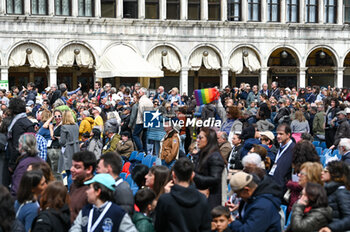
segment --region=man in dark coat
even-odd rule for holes
[[[13,118],[9,127],[8,130],[7,142],[8,142],[6,153],[6,157],[8,162],[8,166],[11,173],[15,168],[17,159],[20,155],[18,149],[18,141],[20,136],[25,133],[30,132],[35,133],[34,124],[27,118],[26,111],[26,105],[25,101],[24,101],[19,98],[12,98],[9,103],[9,108],[12,112]]]
[[[230,184],[231,188],[242,200],[239,205],[239,218],[234,221],[230,224],[230,227],[233,232],[254,231],[265,232],[281,232],[281,227],[279,211],[281,202],[280,200],[281,194],[281,190],[278,185],[267,176],[264,176],[261,180],[257,177],[241,171],[233,175],[230,180]]]
[[[62,91],[58,90],[58,88],[57,84],[52,84],[51,87],[51,92],[49,96],[50,101],[50,105],[52,106],[56,100],[60,98],[61,96],[61,92]]]
[[[278,87],[278,83],[276,82],[272,82],[271,87],[271,91],[269,93],[269,97],[273,97],[272,96],[277,100],[279,100],[280,96],[280,89]]]
[[[341,138],[350,138],[350,125],[346,117],[346,112],[344,111],[340,111],[336,114],[338,119],[337,121],[339,125],[336,131],[334,139],[334,144],[329,148],[332,149],[333,149],[337,147],[339,143]]]
[[[280,144],[280,147],[276,156],[275,162],[271,169],[269,173],[277,183],[280,187],[285,188],[285,186],[288,180],[290,180],[291,177],[292,167],[293,149],[295,145],[295,144],[291,139],[291,129],[289,125],[287,124],[281,124],[277,129],[277,140]]]
[[[174,185],[171,189],[170,193],[167,193],[160,196],[155,211],[156,216],[155,225],[155,230],[164,232],[171,231],[180,231],[184,232],[195,231],[211,231],[209,206],[204,195],[194,188],[190,183],[194,176],[194,168],[192,162],[186,158],[181,158],[175,162],[172,173]]]
[[[121,156],[114,152],[109,152],[102,155],[97,166],[97,173],[107,173],[111,175],[115,180],[115,189],[114,193],[115,203],[118,205],[128,213],[132,215],[134,207],[134,202],[133,193],[128,183],[119,176],[122,169],[122,165],[123,165]]]
[[[350,139],[348,138],[341,138],[338,147],[339,152],[341,155],[341,160],[347,164],[350,165]]]

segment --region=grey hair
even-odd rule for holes
[[[58,88],[57,84],[52,84],[51,87],[53,87],[57,89]]]
[[[65,83],[61,83],[59,86],[60,89],[65,88],[67,87]]]
[[[66,105],[65,104],[63,100],[59,98],[59,99],[56,100],[53,104],[53,108],[56,108],[62,105]]]
[[[147,94],[147,89],[144,87],[143,87],[139,90],[142,91],[146,96]]]
[[[38,149],[37,148],[37,143],[35,135],[31,133],[26,133],[21,135],[18,141],[21,146],[21,150],[18,152],[23,153],[23,152],[31,156],[34,156],[39,153]]]
[[[112,87],[110,91],[112,92],[110,93],[116,93],[117,91],[115,87]]]
[[[341,138],[339,143],[338,147],[345,147],[343,148],[347,151],[350,151],[350,139],[348,138]]]
[[[87,117],[91,116],[90,115],[89,111],[85,110],[81,113]]]
[[[226,141],[228,140],[228,136],[226,132],[221,132],[220,135],[220,137]]]
[[[243,166],[246,166],[246,164],[253,164],[260,168],[261,168],[261,160],[262,162],[260,155],[259,155],[256,153],[251,153],[247,154],[247,155],[243,157],[242,162]]]
[[[139,83],[137,83],[134,85],[140,87],[142,85]]]

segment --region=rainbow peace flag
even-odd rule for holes
[[[194,92],[197,104],[199,106],[201,105],[210,103],[215,100],[218,100],[220,95],[219,91],[215,88],[206,88],[208,89],[203,89],[195,90]]]

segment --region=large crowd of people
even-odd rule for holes
[[[282,231],[305,232],[313,231],[326,232],[350,231],[350,90],[329,87],[309,86],[302,88],[280,88],[277,82],[272,82],[271,87],[264,83],[261,88],[244,83],[237,87],[226,86],[212,102],[200,105],[197,97],[181,93],[176,86],[167,92],[162,85],[153,92],[137,83],[131,87],[122,85],[115,89],[109,82],[102,86],[101,82],[96,81],[93,88],[85,92],[80,83],[78,89],[69,92],[66,84],[52,85],[40,93],[31,82],[21,89],[13,85],[10,91],[0,89],[0,231],[129,231],[160,231],[230,231],[237,232],[254,231],[278,232]],[[146,113],[153,113],[151,121],[157,118],[157,124],[147,122]],[[209,127],[204,126],[206,121],[215,122]]]

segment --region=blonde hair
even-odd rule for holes
[[[44,124],[52,115],[50,111],[46,109],[44,109],[41,113],[41,120]]]
[[[62,125],[74,125],[75,123],[75,121],[73,115],[70,110],[67,110],[63,112],[62,119]]]
[[[305,117],[304,116],[303,112],[299,111],[296,111],[295,114],[295,120],[298,120],[300,122],[306,121]]]
[[[321,179],[321,173],[323,169],[322,165],[320,163],[316,162],[306,162],[301,165],[300,170],[305,169],[306,171],[307,182],[317,183],[323,185],[323,183]]]

